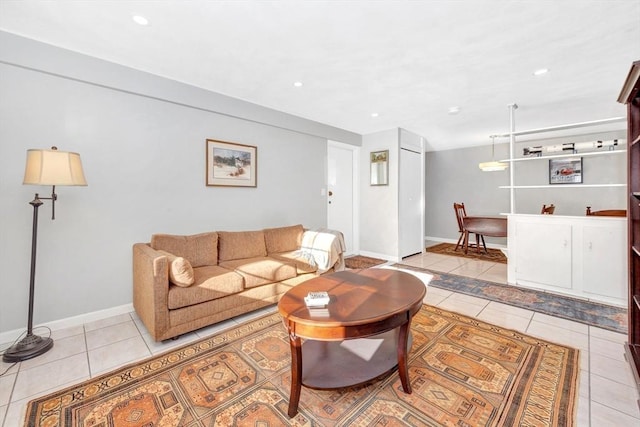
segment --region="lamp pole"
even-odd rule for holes
[[[37,248],[38,208],[44,203],[36,192],[34,200],[28,203],[33,206],[32,242],[31,255],[29,297],[28,320],[27,333],[24,338],[6,350],[3,355],[3,361],[7,363],[18,362],[23,360],[27,360],[45,353],[53,347],[53,339],[49,337],[41,337],[33,334],[33,316],[35,285],[36,258]],[[51,198],[45,198],[55,200],[55,186]]]

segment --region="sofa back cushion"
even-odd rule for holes
[[[264,230],[267,253],[278,253],[294,251],[300,249],[304,227],[300,224],[298,225],[275,228],[269,228]]]
[[[220,261],[225,261],[239,259],[258,257],[262,257],[267,256],[264,233],[261,229],[260,231],[227,232],[223,231],[218,232],[219,244],[219,251],[218,256]]]
[[[217,265],[218,261],[218,235],[215,231],[187,236],[163,234],[156,234],[152,235],[150,246],[154,249],[166,251],[178,257],[182,257],[189,261],[193,268],[210,265]]]

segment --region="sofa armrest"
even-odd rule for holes
[[[169,320],[168,303],[169,276],[168,271],[168,258],[144,243],[135,243],[133,247],[133,304],[136,312],[155,341],[161,340],[163,334],[170,326]]]

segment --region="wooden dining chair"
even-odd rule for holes
[[[481,240],[486,252],[486,247],[483,235],[475,233],[476,235],[476,244],[469,243],[469,232],[465,229],[464,224],[464,219],[467,215],[464,203],[455,203],[454,201],[453,206],[458,224],[460,235],[458,241],[454,250],[456,250],[460,247],[465,247],[465,243],[467,244],[466,247],[473,247],[480,248],[480,242]]]
[[[589,205],[586,209],[586,215],[589,216],[607,216],[626,217],[627,215],[627,211],[623,209],[612,209],[606,210],[592,211],[590,206]]]
[[[544,204],[541,211],[541,214],[546,214],[550,215],[554,213],[555,209],[555,208],[554,204],[551,204],[548,206]]]

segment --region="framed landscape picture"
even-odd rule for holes
[[[583,182],[582,167],[582,157],[572,158],[550,159],[549,162],[549,184],[574,184]]]
[[[222,186],[253,187],[257,187],[257,147],[229,142],[207,139],[206,142],[206,186]]]

